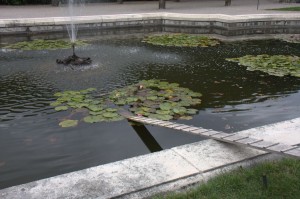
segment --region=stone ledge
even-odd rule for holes
[[[36,18],[8,19],[0,20],[0,34],[23,33],[38,33],[41,29],[50,32],[56,32],[63,28],[53,28],[56,26],[64,26],[71,23],[72,19],[77,24],[83,25],[88,28],[92,28],[96,26],[98,28],[114,28],[138,26],[161,25],[166,26],[199,27],[218,27],[228,29],[238,28],[240,27],[245,28],[262,27],[260,28],[269,27],[284,27],[288,28],[293,27],[300,27],[300,14],[272,14],[264,15],[266,14],[252,15],[239,15],[209,14],[205,15],[201,14],[154,13],[145,13],[141,14],[129,14],[109,15],[77,16],[72,18],[68,17]],[[19,28],[28,27],[28,29],[22,29]],[[34,28],[32,27],[45,27],[43,28]]]

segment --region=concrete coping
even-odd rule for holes
[[[242,147],[213,140],[206,140],[181,146],[180,146],[154,153],[131,158],[124,160],[89,168],[20,185],[0,190],[0,198],[5,199],[21,199],[28,198],[32,199],[49,198],[53,199],[57,198],[116,198],[140,198],[149,197],[155,194],[181,188],[193,184],[206,181],[210,178],[225,171],[231,170],[240,166],[250,166],[254,163],[264,161],[270,159],[279,159],[281,156],[269,154],[262,151],[245,147]],[[291,145],[300,144],[300,118],[290,120],[268,125],[239,132],[239,134],[268,140],[277,141]]]
[[[126,21],[149,20],[159,19],[166,20],[172,20],[195,21],[215,21],[227,23],[247,22],[266,21],[286,20],[291,21],[296,20],[300,20],[300,14],[297,13],[293,14],[262,14],[240,15],[235,15],[213,14],[192,14],[172,13],[163,12],[159,13],[152,13],[130,14],[104,15],[83,16],[65,17],[59,17],[37,18],[28,18],[4,19],[0,20],[0,27],[30,26],[47,25],[64,25],[69,24],[73,20],[76,24],[93,23]]]

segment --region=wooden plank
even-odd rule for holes
[[[267,141],[259,141],[261,142],[256,142],[252,144],[249,145],[260,148],[265,148],[263,149],[276,145],[280,144],[278,143],[276,143]]]
[[[242,144],[251,144],[256,143],[262,141],[262,139],[250,138],[244,138],[246,139],[242,139],[235,141]]]
[[[164,126],[168,128],[173,128],[181,126],[180,124],[173,123],[172,125]]]
[[[202,135],[209,136],[210,136],[221,133],[222,132],[218,132],[216,131],[211,130],[203,133],[202,134]]]
[[[186,125],[182,125],[178,127],[176,127],[173,129],[180,130],[184,130],[188,128],[190,128],[190,126]]]
[[[231,141],[231,142],[236,141],[242,139],[248,138],[249,136],[242,135],[236,134],[233,135],[228,137],[223,138],[224,140]]]
[[[191,130],[190,132],[197,134],[201,134],[210,130],[206,129],[204,129],[200,127],[199,126],[197,130]]]
[[[197,127],[189,126],[189,128],[186,128],[182,131],[185,131],[190,132],[194,130],[198,130],[200,128]]]
[[[229,135],[230,134],[226,133],[221,132],[221,133],[213,135],[212,134],[212,138],[216,138],[220,139],[224,137],[229,136]]]
[[[165,122],[162,124],[160,124],[160,126],[165,127],[174,123],[170,122]]]
[[[282,152],[287,151],[292,149],[297,148],[297,146],[293,146],[284,144],[280,144],[266,148],[269,150],[273,151]]]

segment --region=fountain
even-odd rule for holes
[[[74,0],[68,0],[68,11],[70,18],[70,23],[71,24],[67,25],[67,29],[72,46],[72,50],[73,54],[64,59],[57,59],[56,62],[57,64],[72,65],[84,65],[91,64],[92,60],[88,57],[80,57],[75,54],[75,48],[77,36],[78,28],[75,24],[74,15]]]

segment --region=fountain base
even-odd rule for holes
[[[92,60],[88,57],[84,58],[78,57],[77,55],[73,54],[73,55],[68,57],[64,59],[57,59],[56,62],[57,64],[72,65],[86,65],[91,64]]]

